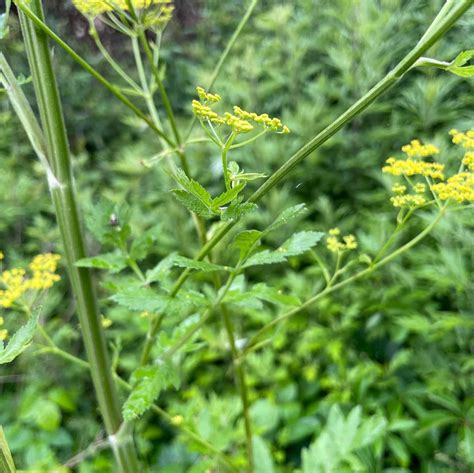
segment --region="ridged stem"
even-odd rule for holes
[[[100,410],[107,433],[112,443],[118,471],[125,473],[134,473],[139,471],[139,466],[131,435],[117,435],[122,424],[122,420],[116,387],[113,380],[102,325],[90,269],[76,267],[74,262],[86,256],[84,238],[80,220],[74,186],[69,147],[60,99],[50,53],[47,36],[25,15],[20,11],[21,26],[39,109],[42,127],[45,135],[49,162],[55,179],[49,179],[49,185],[64,248],[68,273],[77,307],[85,348],[90,364],[90,370]],[[32,0],[30,6],[35,15],[43,21],[43,13],[41,0]]]

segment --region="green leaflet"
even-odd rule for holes
[[[170,315],[180,315],[185,313],[190,309],[194,307],[201,306],[206,304],[206,298],[198,293],[190,291],[182,292],[178,298],[172,298],[167,295],[158,293],[157,291],[150,288],[136,287],[129,287],[131,288],[122,289],[109,298],[120,305],[124,306],[131,310],[138,311],[145,311],[155,313],[159,313],[164,312]]]
[[[245,186],[244,182],[226,191],[220,195],[213,199],[211,204],[214,211],[217,212],[219,208],[226,205],[235,200],[238,195],[243,189]]]
[[[178,201],[191,211],[202,217],[207,219],[218,216],[222,213],[223,220],[229,220],[240,217],[255,208],[255,204],[246,203],[242,204],[236,200],[239,194],[245,187],[245,183],[242,183],[226,191],[213,199],[210,194],[200,183],[187,177],[183,170],[178,169],[174,177],[183,189],[173,189],[172,191]],[[226,209],[221,209],[228,204],[232,204]]]
[[[280,291],[274,288],[269,287],[264,283],[259,283],[244,291],[240,290],[229,290],[224,299],[224,302],[239,305],[245,307],[258,309],[262,305],[257,301],[263,301],[279,305],[290,306],[298,306],[301,302],[298,297],[284,294]]]
[[[307,210],[305,204],[298,204],[296,205],[284,210],[275,220],[272,224],[265,229],[265,233],[268,233],[277,229],[289,222],[291,220],[303,214]]]
[[[11,338],[6,346],[0,341],[0,364],[5,364],[11,362],[23,352],[31,343],[36,327],[41,309],[37,308],[33,313],[33,314],[26,324],[19,329]]]
[[[211,209],[209,205],[202,201],[200,198],[185,190],[176,189],[172,191],[176,199],[182,204],[189,210],[206,219],[212,218],[215,214]]]
[[[122,254],[118,253],[107,253],[99,255],[92,257],[84,258],[76,262],[76,266],[81,267],[104,269],[109,271],[112,273],[116,273],[127,267],[127,263],[126,259]]]
[[[342,470],[352,456],[355,451],[369,446],[375,442],[385,433],[387,425],[386,418],[379,416],[373,416],[369,418],[363,419],[361,406],[355,406],[345,418],[338,404],[334,405],[330,410],[326,424],[313,443],[307,448],[302,450],[302,459],[303,473],[324,473]]]
[[[191,211],[204,218],[210,218],[215,215],[215,213],[212,208],[212,198],[208,191],[198,182],[187,177],[183,170],[177,169],[174,177],[179,184],[184,188],[171,190],[178,201]]]
[[[177,266],[183,268],[187,268],[205,272],[222,271],[230,271],[232,268],[203,261],[199,261],[188,258],[182,256],[176,255],[172,261],[174,266]]]
[[[247,257],[251,249],[258,245],[257,244],[261,238],[262,232],[255,230],[245,230],[236,235],[232,243],[232,246],[238,249],[240,253],[240,261]]]
[[[254,436],[252,440],[253,445],[254,469],[254,473],[274,473],[275,469],[270,449],[265,441],[259,436]]]
[[[151,366],[149,365],[136,369],[132,375],[131,381],[133,388],[123,407],[123,415],[125,421],[132,421],[140,416],[150,408],[153,403],[158,397],[161,391],[172,385],[177,389],[180,383],[177,369],[172,364],[170,360]]]
[[[474,48],[473,50],[469,50],[461,52],[452,62],[447,68],[448,71],[464,78],[474,76],[474,65],[469,66],[465,66],[466,63],[471,60],[474,56]]]
[[[324,235],[324,233],[311,231],[303,231],[295,234],[286,241],[281,247],[274,251],[265,250],[250,257],[243,266],[243,268],[258,265],[271,264],[283,262],[289,257],[299,255],[305,252],[318,243]]]
[[[237,220],[252,212],[258,208],[256,204],[251,202],[247,202],[241,203],[242,198],[236,198],[222,213],[220,218],[224,221],[228,221]]]
[[[174,259],[176,257],[176,253],[172,253],[161,260],[155,267],[151,269],[146,272],[146,283],[149,284],[156,281],[163,282],[166,280],[173,265]]]

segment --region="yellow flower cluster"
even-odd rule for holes
[[[265,127],[273,131],[280,132],[286,134],[290,132],[289,128],[285,125],[283,125],[280,119],[275,117],[270,117],[266,113],[259,115],[254,112],[248,112],[244,110],[237,106],[232,107],[236,116],[244,120],[251,120],[256,123],[261,124]]]
[[[406,192],[407,188],[406,186],[399,183],[395,183],[392,187],[392,192],[396,193],[397,194],[402,194]]]
[[[413,206],[420,206],[426,203],[426,199],[422,195],[416,194],[404,194],[402,195],[398,195],[391,197],[391,201],[394,207],[398,208],[402,207]]]
[[[29,266],[31,273],[31,277],[27,277],[25,269],[15,268],[3,271],[0,275],[0,286],[4,289],[0,289],[0,307],[9,308],[29,290],[43,290],[52,287],[54,283],[60,280],[60,276],[55,273],[60,256],[49,253],[35,256]]]
[[[438,179],[443,180],[444,176],[443,172],[445,166],[440,163],[434,163],[426,162],[415,159],[401,159],[399,160],[393,157],[391,157],[386,160],[387,165],[382,168],[382,172],[398,176],[402,175],[409,176],[419,175],[429,177],[433,179]]]
[[[462,164],[466,166],[469,170],[474,171],[474,151],[470,151],[466,152],[463,159]]]
[[[462,144],[464,148],[474,148],[474,129],[469,130],[465,133],[459,131],[455,129],[451,129],[449,133],[452,137],[452,142],[455,144]]]
[[[435,146],[430,144],[423,145],[419,140],[413,140],[408,144],[403,146],[402,151],[409,157],[425,157],[432,156],[439,153],[439,149]]]
[[[196,90],[198,94],[200,101],[205,103],[208,102],[212,103],[216,103],[220,102],[221,98],[221,96],[217,94],[214,94],[206,92],[204,88],[197,86]]]
[[[338,227],[329,230],[329,236],[326,240],[326,245],[328,249],[332,252],[337,253],[343,251],[353,250],[357,248],[357,242],[355,236],[351,234],[342,236],[342,242],[340,239],[341,231]]]
[[[32,277],[29,281],[30,288],[39,290],[51,288],[54,284],[54,283],[60,280],[60,276],[55,273],[60,256],[56,254],[47,253],[38,255],[33,259],[29,266],[32,272]]]
[[[248,112],[237,106],[233,107],[234,114],[226,112],[221,116],[211,108],[211,105],[218,103],[221,99],[220,95],[207,92],[201,87],[196,88],[199,100],[193,100],[192,105],[193,111],[196,117],[203,121],[208,121],[215,124],[229,126],[235,134],[243,133],[247,133],[255,129],[254,124],[263,125],[264,128],[274,132],[285,134],[290,132],[289,128],[281,122],[279,118],[271,117],[267,114],[263,114],[259,115],[253,112]]]
[[[407,186],[399,183],[394,184],[392,190],[396,195],[390,198],[394,207],[416,207],[425,204],[427,200],[424,195],[428,186],[422,182],[415,183],[408,178],[412,176],[422,176],[429,182],[429,188],[436,198],[442,200],[452,199],[459,203],[474,201],[474,151],[466,151],[462,160],[462,166],[459,172],[445,180],[444,172],[445,166],[439,163],[423,161],[422,157],[431,156],[440,152],[434,145],[424,145],[418,140],[413,140],[409,145],[405,145],[402,150],[407,155],[407,159],[397,159],[392,157],[387,160],[387,165],[382,168],[383,172],[398,176],[405,176],[414,194],[406,194]],[[474,148],[474,130],[470,130],[464,133],[454,129],[450,131],[453,143],[461,145],[465,148]],[[446,182],[430,184],[429,178]],[[467,167],[467,171],[463,171],[463,167]]]
[[[440,183],[436,184],[431,187],[432,191],[436,193],[441,200],[446,200],[451,199],[455,200],[459,203],[474,201],[474,172],[461,172],[449,178],[446,183]]]
[[[73,3],[78,10],[85,15],[90,16],[96,16],[106,12],[112,11],[116,8],[124,10],[128,10],[128,6],[126,0],[73,0]],[[144,9],[157,4],[169,4],[173,0],[132,0],[133,6],[137,9]],[[172,6],[163,6],[161,10],[161,14],[167,16],[172,14],[173,8]]]

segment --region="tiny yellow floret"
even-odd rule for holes
[[[336,253],[340,252],[353,250],[358,247],[357,241],[354,235],[350,234],[348,235],[342,236],[342,242],[339,238],[341,233],[338,227],[331,229],[328,232],[330,236],[326,240],[326,246],[331,252]]]

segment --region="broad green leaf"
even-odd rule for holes
[[[247,257],[251,249],[257,246],[257,244],[262,236],[262,232],[255,230],[247,230],[243,231],[236,235],[232,243],[232,246],[238,249],[240,253],[240,261]]]
[[[16,473],[16,469],[14,463],[4,432],[0,425],[0,471],[3,473]]]
[[[255,466],[253,472],[256,473],[274,473],[275,469],[270,449],[265,441],[259,436],[254,436],[252,440],[253,448],[253,457]]]
[[[103,269],[108,270],[112,273],[116,273],[127,267],[127,263],[126,259],[123,255],[116,253],[105,253],[94,257],[84,258],[76,262],[76,266],[81,267]]]
[[[31,344],[39,317],[40,309],[37,309],[25,325],[20,328],[10,339],[6,347],[3,342],[0,342],[0,364],[5,364],[11,362],[25,350]]]
[[[469,50],[461,52],[447,68],[448,71],[462,77],[469,77],[474,76],[474,65],[468,66],[463,66],[474,57],[474,48],[473,50]]]
[[[271,225],[266,228],[265,233],[268,233],[277,229],[284,225],[291,220],[297,217],[303,213],[307,211],[305,204],[298,204],[283,211],[275,220]]]
[[[247,202],[241,203],[242,199],[238,198],[231,203],[229,207],[222,212],[221,217],[222,221],[228,221],[237,220],[254,211],[257,207],[256,203]]]
[[[286,261],[288,257],[302,254],[318,243],[324,235],[324,233],[311,231],[303,231],[295,234],[286,241],[281,247],[274,251],[265,250],[250,257],[247,262],[243,266],[244,268],[257,265],[272,264]]]
[[[192,269],[204,272],[223,271],[230,271],[232,268],[203,261],[199,261],[188,258],[182,256],[176,255],[173,259],[173,265],[179,267]]]
[[[124,421],[131,421],[139,417],[149,409],[153,403],[158,397],[161,391],[172,385],[177,389],[180,382],[177,369],[172,365],[171,361],[163,361],[159,364],[151,366],[146,366],[136,369],[132,375],[131,382],[133,386],[132,390],[124,404],[123,409]]]

